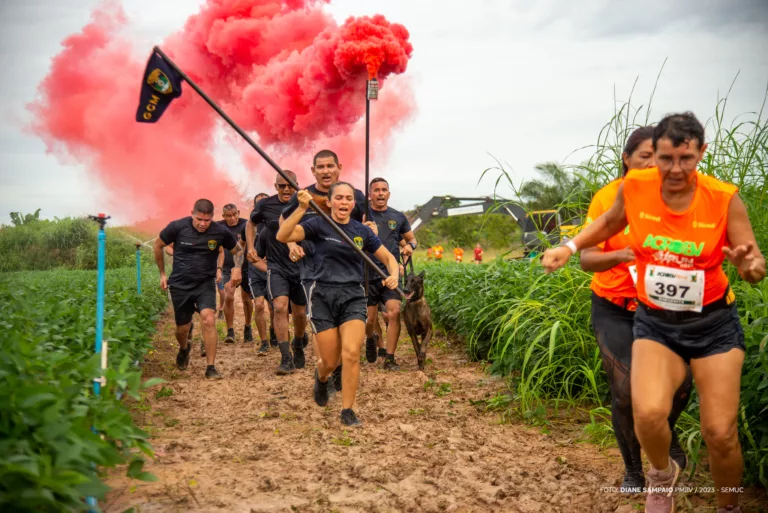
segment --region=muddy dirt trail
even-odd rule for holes
[[[213,382],[204,379],[205,362],[199,355],[200,331],[195,327],[191,364],[184,373],[175,369],[176,342],[173,336],[173,320],[168,316],[160,323],[154,352],[146,358],[144,378],[159,376],[169,382],[154,388],[134,409],[138,424],[151,432],[156,458],[144,467],[159,479],[151,484],[127,479],[123,468],[112,473],[108,483],[114,490],[102,506],[109,512],[122,512],[133,506],[135,512],[382,512],[499,511],[512,512],[637,511],[642,498],[622,496],[602,489],[619,485],[622,468],[618,451],[578,442],[580,428],[543,434],[538,428],[512,423],[500,424],[498,414],[484,412],[471,402],[488,398],[505,389],[504,383],[483,373],[478,364],[468,362],[458,343],[452,344],[440,335],[429,351],[430,362],[425,372],[418,371],[411,343],[403,335],[398,355],[402,370],[394,373],[383,371],[380,360],[374,364],[362,363],[356,410],[365,426],[346,430],[339,422],[340,394],[333,396],[326,408],[316,406],[312,398],[314,360],[311,342],[308,348],[306,368],[289,376],[275,376],[280,354],[275,347],[266,357],[258,357],[253,346],[242,343],[242,311],[238,299],[235,327],[238,341],[233,345],[219,344],[217,367],[225,379]],[[689,507],[681,510],[714,511]]]

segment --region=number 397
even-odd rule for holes
[[[658,295],[665,295],[671,297],[676,297],[685,298],[687,293],[690,288],[689,286],[684,286],[682,285],[678,286],[674,284],[668,284],[657,282],[655,285],[655,293]]]

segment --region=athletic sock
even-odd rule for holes
[[[278,346],[281,353],[281,355],[291,357],[290,344],[289,342],[279,342]]]
[[[386,359],[390,360],[394,360],[395,356],[394,353],[386,353]]]

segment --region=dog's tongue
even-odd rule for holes
[[[415,292],[411,292],[407,294],[406,295],[406,299],[409,300],[413,297],[414,293]]]

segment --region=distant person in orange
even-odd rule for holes
[[[442,256],[444,251],[444,248],[440,245],[439,244],[434,247],[434,252],[436,260],[442,260]]]
[[[456,263],[461,263],[463,259],[464,250],[460,247],[456,247],[453,251]]]
[[[482,263],[483,251],[479,243],[477,243],[474,249],[474,260],[475,264],[480,264]]]
[[[427,260],[432,260],[434,255],[434,252],[432,247],[428,247],[426,251],[426,254]]]

